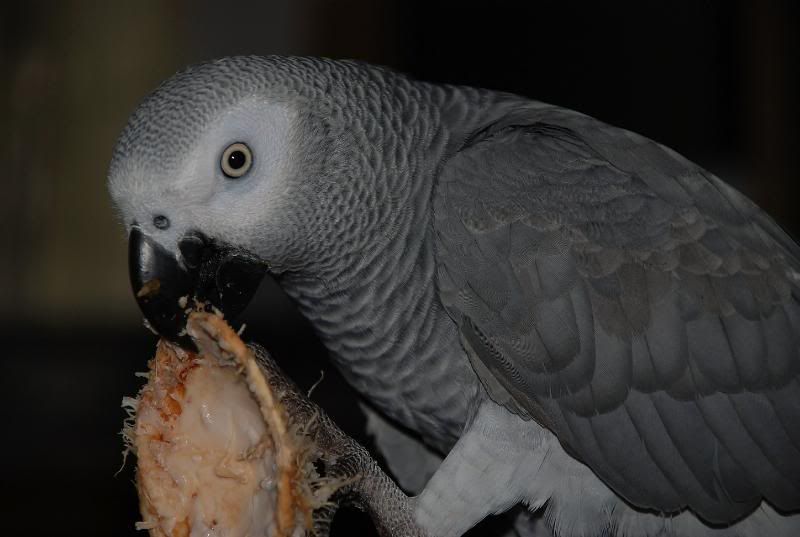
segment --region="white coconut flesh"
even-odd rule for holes
[[[206,352],[198,356],[161,342],[155,359],[151,360],[147,383],[138,396],[135,424],[127,432],[138,459],[137,477],[143,521],[136,526],[148,530],[153,537],[265,537],[303,535],[309,509],[296,498],[293,489],[297,460],[283,422],[269,426],[270,413],[279,412],[271,394],[253,393],[266,388],[263,377],[255,382],[248,375],[258,374],[251,355],[227,360]],[[220,337],[235,336],[225,324]],[[247,348],[236,338],[240,351]]]

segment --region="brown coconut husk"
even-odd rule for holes
[[[198,312],[190,316],[186,329],[200,348],[200,353],[188,352],[163,340],[159,342],[155,356],[149,363],[148,380],[136,398],[126,400],[125,405],[134,411],[123,433],[129,447],[137,456],[136,480],[143,520],[136,527],[149,530],[151,537],[183,537],[193,535],[227,536],[264,535],[278,537],[298,537],[312,530],[314,509],[322,505],[335,487],[322,486],[311,461],[317,451],[312,438],[293,425],[279,395],[274,392],[255,356],[224,320],[213,314]]]

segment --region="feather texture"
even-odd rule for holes
[[[551,427],[567,450],[592,468],[614,491],[639,508],[670,514],[689,508],[708,522],[725,524],[743,517],[765,499],[781,510],[800,509],[800,453],[797,449],[798,409],[798,288],[792,275],[800,268],[797,248],[770,219],[739,193],[671,151],[641,137],[565,110],[540,108],[521,111],[484,129],[443,166],[434,199],[440,295],[449,312],[463,328],[465,344],[483,368],[477,368],[491,394],[504,389],[509,409]]]

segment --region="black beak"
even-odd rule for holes
[[[209,239],[199,232],[189,232],[179,242],[179,252],[170,252],[146,235],[137,227],[133,227],[129,236],[129,269],[132,288],[140,308],[149,324],[159,335],[191,350],[195,348],[185,329],[188,312],[198,304],[210,311],[215,308],[222,312],[227,319],[233,319],[245,308],[254,294],[267,269],[266,264],[247,252]]]

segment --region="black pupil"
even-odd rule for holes
[[[241,168],[245,165],[246,161],[246,156],[242,150],[236,150],[231,152],[228,158],[229,165],[232,169],[237,170]]]

